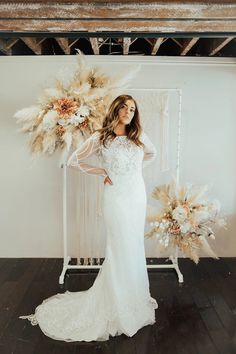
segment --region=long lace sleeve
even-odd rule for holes
[[[67,166],[70,167],[78,169],[88,174],[91,174],[98,175],[106,177],[107,175],[105,169],[99,167],[93,166],[82,161],[85,159],[91,156],[97,152],[98,152],[99,148],[100,148],[99,139],[99,133],[95,133],[90,136],[79,148],[75,150],[69,158],[67,162]]]
[[[156,158],[157,152],[157,151],[154,145],[150,140],[146,133],[144,132],[142,132],[141,139],[144,145],[144,154],[143,163],[143,167],[145,167]]]

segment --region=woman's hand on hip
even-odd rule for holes
[[[112,185],[113,184],[110,178],[108,177],[110,176],[106,176],[104,180],[104,185],[108,183],[108,184]]]

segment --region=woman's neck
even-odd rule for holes
[[[118,135],[127,135],[126,132],[126,125],[124,124],[118,124],[118,125],[114,131],[115,134]]]

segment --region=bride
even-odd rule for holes
[[[44,300],[36,309],[34,314],[20,317],[29,320],[32,325],[39,325],[44,334],[56,340],[70,341],[103,341],[108,340],[110,335],[115,336],[123,333],[131,338],[140,328],[155,323],[155,311],[158,307],[156,300],[151,297],[146,263],[144,243],[144,231],[146,211],[146,191],[141,169],[155,158],[156,150],[146,134],[142,130],[137,103],[130,95],[120,95],[112,103],[104,120],[103,127],[91,135],[70,157],[67,163],[69,167],[78,169],[88,174],[98,175],[104,179],[103,206],[103,212],[106,229],[106,242],[105,259],[92,286],[86,291],[59,293]],[[103,165],[99,167],[89,165],[83,160],[95,153],[102,159]]]

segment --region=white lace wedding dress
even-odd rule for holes
[[[156,150],[146,134],[142,132],[140,140],[144,143],[144,147],[139,147],[128,139],[127,136],[118,136],[105,147],[99,144],[99,133],[95,132],[86,142],[72,154],[68,161],[68,166],[76,168],[88,173],[102,176],[104,178],[108,174],[114,185],[104,184],[103,203],[103,211],[106,228],[106,244],[105,259],[92,286],[86,291],[59,293],[44,300],[36,309],[34,314],[19,317],[30,320],[32,325],[39,325],[44,334],[56,340],[70,341],[104,341],[109,339],[109,335],[113,336],[123,334],[131,337],[143,326],[155,323],[155,310],[158,306],[157,302],[150,294],[144,244],[144,230],[146,211],[146,192],[142,172],[143,166],[155,158]],[[94,153],[98,154],[102,159],[104,168],[94,167],[82,161]]]

